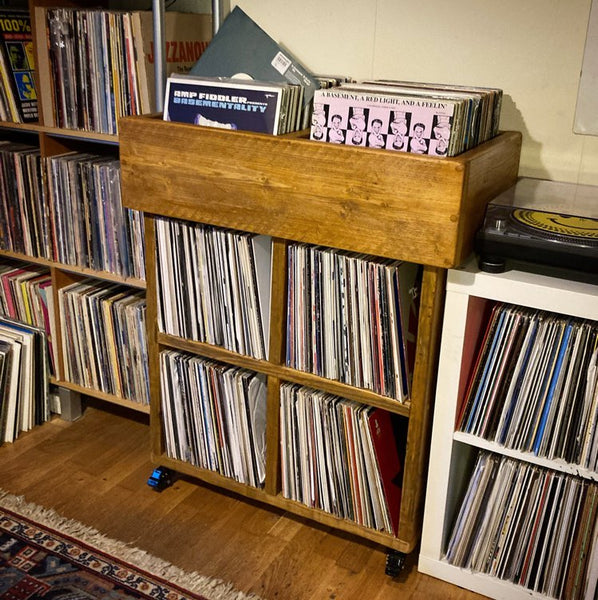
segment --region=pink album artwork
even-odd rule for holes
[[[456,102],[446,100],[430,99],[388,94],[388,95],[337,89],[316,90],[310,133],[310,139],[345,145],[360,146],[435,156],[450,156],[456,154],[456,144],[451,140]]]

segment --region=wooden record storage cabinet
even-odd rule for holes
[[[123,118],[119,123],[123,197],[125,205],[145,212],[147,290],[150,368],[152,458],[156,464],[379,544],[400,556],[413,550],[420,536],[442,315],[444,306],[446,270],[463,262],[472,252],[473,234],[482,221],[486,202],[516,182],[522,135],[505,131],[492,140],[458,157],[446,159],[313,142],[301,135],[271,136],[238,131],[228,131],[163,121],[157,116]],[[285,366],[286,267],[287,245],[291,242],[302,242],[422,264],[423,268],[417,343],[411,398],[405,403]],[[278,389],[283,382],[294,382],[396,413],[409,419],[398,536],[378,532],[283,497],[281,493]],[[157,315],[154,217],[165,217],[273,236],[269,360],[258,360],[210,345],[159,333]],[[261,490],[166,456],[164,447],[160,394],[159,353],[165,349],[178,349],[263,373],[268,379],[266,482]]]

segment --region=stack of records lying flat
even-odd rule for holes
[[[44,330],[3,317],[0,320],[0,443],[13,442],[21,432],[25,432],[49,419],[49,377],[47,345]]]
[[[301,105],[303,98],[303,86],[283,82],[268,82],[250,81],[221,77],[216,78],[187,75],[174,75],[168,78],[164,114],[164,120],[191,123],[198,125],[234,130],[242,130],[277,135],[299,130],[302,124]]]
[[[339,87],[317,90],[314,95],[314,107],[310,137],[314,140],[354,146],[362,146],[436,156],[453,156],[472,148],[496,135],[498,131],[502,94],[501,89],[431,84],[384,80],[370,81],[359,83],[342,83]]]

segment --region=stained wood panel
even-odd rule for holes
[[[128,206],[153,214],[178,218],[377,255],[446,268],[457,266],[472,251],[472,234],[481,222],[485,205],[490,198],[512,185],[517,176],[521,135],[510,131],[458,157],[447,159],[314,142],[296,137],[270,136],[238,131],[233,132],[163,121],[154,117],[123,118],[119,123],[124,203]]]

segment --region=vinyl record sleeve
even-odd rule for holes
[[[275,135],[279,133],[279,124],[287,118],[283,111],[284,93],[289,90],[282,85],[247,83],[226,79],[173,76],[168,79],[165,99],[164,120],[182,122],[225,129],[250,131]]]
[[[309,71],[296,58],[273,39],[240,8],[236,6],[224,21],[206,49],[190,70],[191,75],[210,77],[226,77],[298,84],[303,88],[302,111],[304,115],[309,113],[315,90],[319,88],[319,84]],[[307,123],[302,123],[303,127],[307,127]]]

